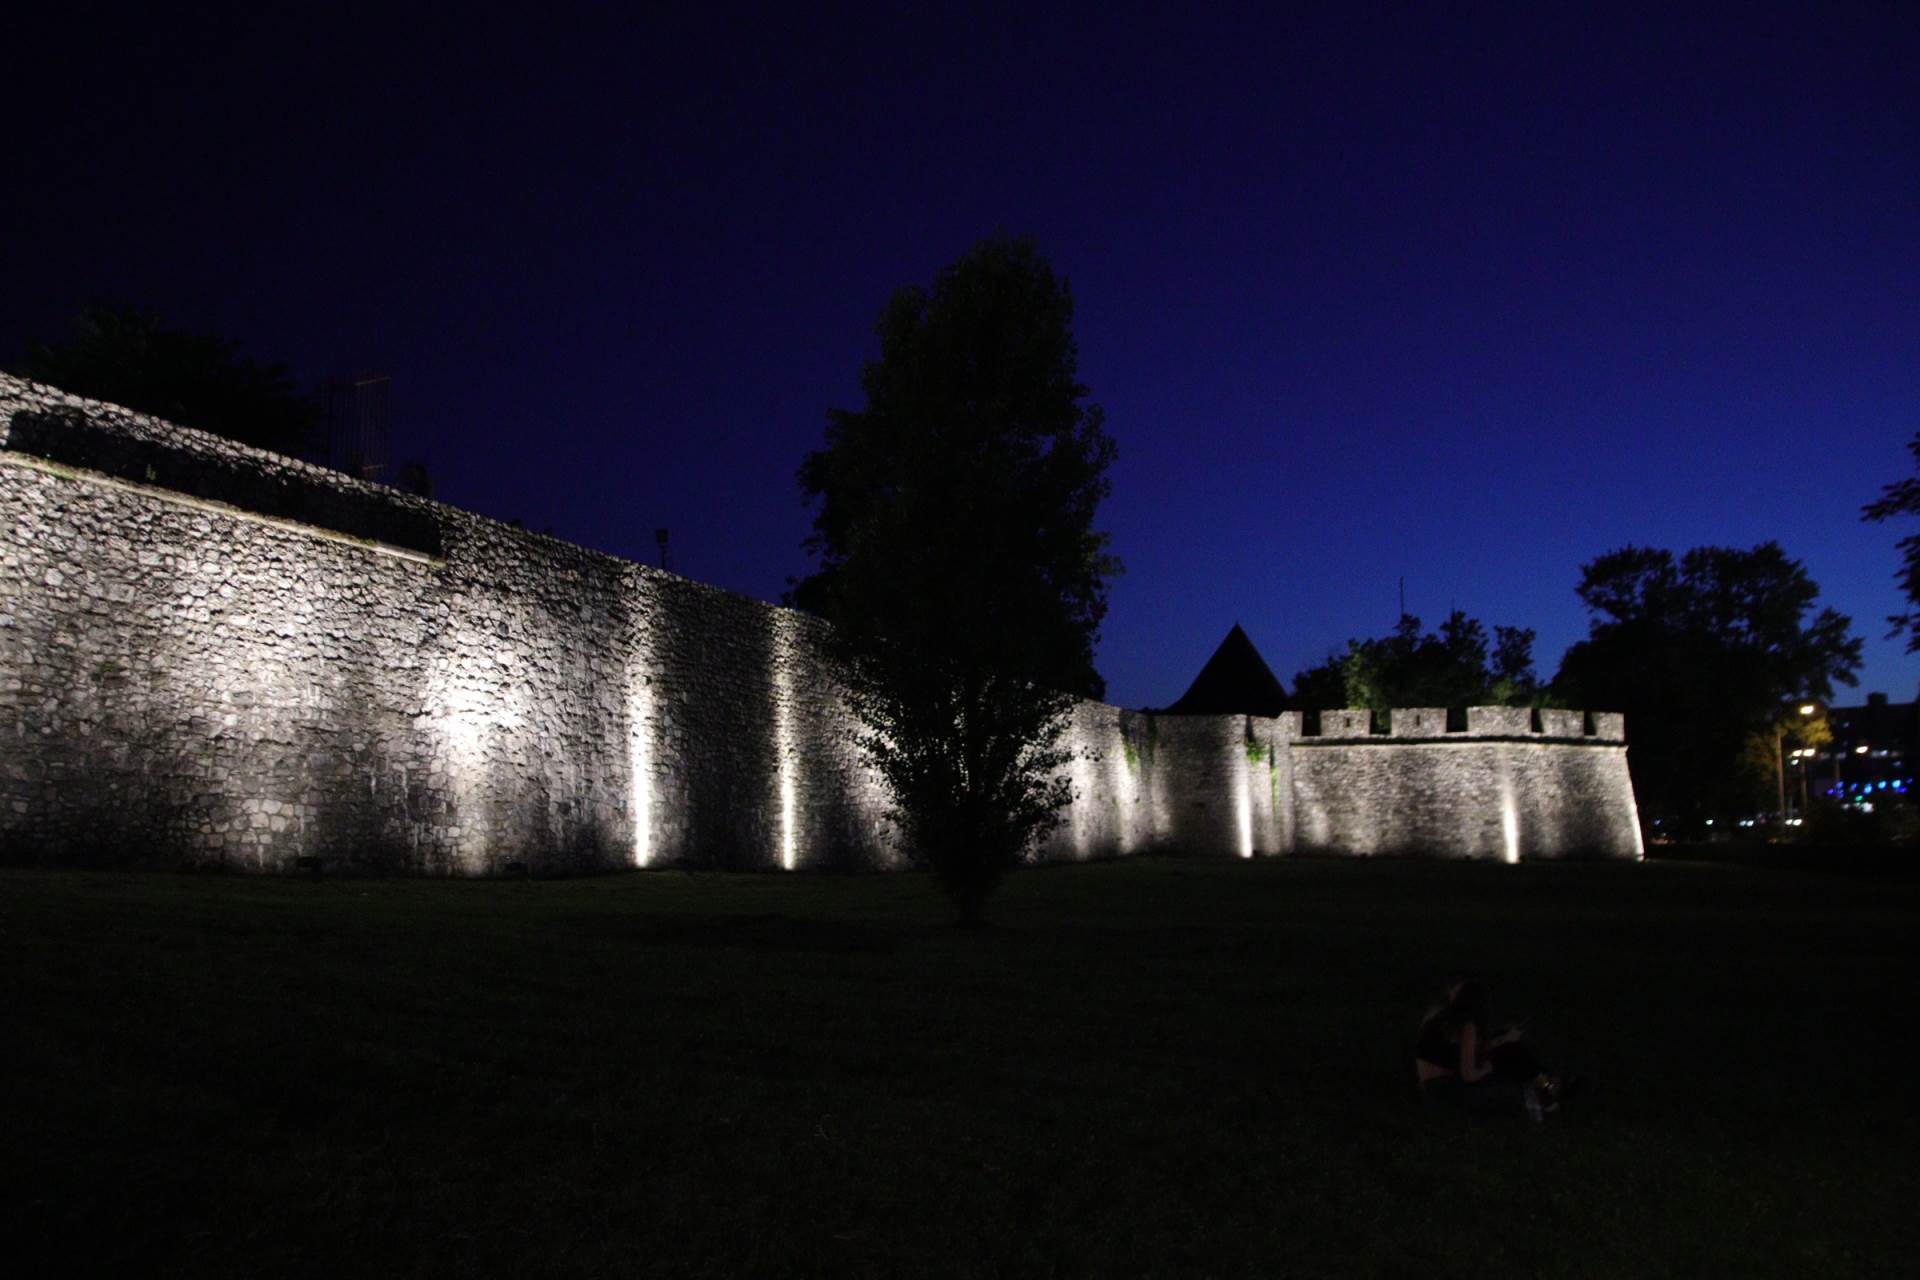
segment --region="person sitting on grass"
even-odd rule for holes
[[[1448,986],[1445,999],[1426,1014],[1415,1041],[1415,1065],[1422,1101],[1478,1114],[1526,1113],[1537,1120],[1555,1109],[1569,1094],[1567,1083],[1546,1072],[1518,1026],[1510,1026],[1490,1039],[1487,1034],[1487,991],[1483,983],[1463,979]]]

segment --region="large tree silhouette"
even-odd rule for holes
[[[93,305],[81,310],[65,343],[31,343],[14,372],[86,397],[104,400],[257,447],[295,455],[312,445],[319,418],[318,404],[298,392],[284,365],[261,366],[241,355],[237,344],[220,338],[170,329],[156,314],[136,308]]]
[[[1078,376],[1070,291],[1028,239],[984,240],[924,288],[909,286],[896,292],[878,319],[879,354],[863,368],[864,409],[830,412],[826,445],[805,458],[799,487],[817,508],[808,547],[818,567],[791,592],[791,601],[832,621],[851,709],[863,727],[860,745],[886,782],[909,857],[932,871],[971,923],[998,881],[1051,829],[1070,796],[1060,735],[1073,697],[1104,691],[1091,659],[1115,563],[1094,523],[1115,449]]]
[[[1622,710],[1627,716],[1630,767],[1643,816],[1673,819],[1687,829],[1711,817],[1772,806],[1754,787],[1753,774],[1741,761],[1752,735],[1768,734],[1789,700],[1830,698],[1834,681],[1853,685],[1862,647],[1847,617],[1829,608],[1815,609],[1818,585],[1774,542],[1752,548],[1698,547],[1677,558],[1667,550],[1631,546],[1600,556],[1583,567],[1578,592],[1591,615],[1589,637],[1567,650],[1554,689],[1570,705]]]
[[[1902,556],[1902,567],[1896,579],[1903,595],[1912,607],[1908,611],[1887,617],[1894,636],[1906,634],[1908,652],[1920,651],[1920,532],[1904,536],[1897,544]],[[1882,498],[1863,507],[1863,519],[1879,522],[1898,516],[1920,515],[1920,478],[1908,477],[1884,486]],[[1920,465],[1920,433],[1916,433],[1906,446]]]

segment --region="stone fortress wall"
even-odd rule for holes
[[[884,794],[851,745],[852,725],[832,685],[818,620],[413,496],[0,374],[0,861],[76,865],[104,862],[284,871],[306,856],[362,870],[478,876],[521,863],[546,874],[658,866],[752,869],[895,866]],[[1202,854],[1417,853],[1471,857],[1639,856],[1642,851],[1619,716],[1474,707],[1456,732],[1442,711],[1328,712],[1310,736],[1297,712],[1278,717],[1154,715],[1082,702],[1070,721],[1076,800],[1043,853],[1056,861],[1163,849]]]

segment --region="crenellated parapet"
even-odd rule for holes
[[[1496,706],[1470,706],[1463,708],[1410,707],[1387,710],[1352,709],[1324,710],[1317,713],[1317,724],[1302,724],[1302,713],[1291,713],[1295,729],[1290,736],[1306,740],[1366,741],[1375,739],[1440,741],[1486,739],[1624,744],[1624,718],[1620,713],[1544,708]]]

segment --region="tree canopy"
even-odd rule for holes
[[[1894,636],[1906,634],[1908,652],[1920,651],[1920,533],[1912,533],[1900,539],[1897,545],[1902,557],[1902,566],[1895,579],[1911,608],[1905,612],[1888,616]],[[1863,508],[1863,519],[1880,522],[1896,517],[1920,515],[1920,478],[1907,477],[1884,486],[1882,497]],[[1916,433],[1906,446],[1920,468],[1920,433]]]
[[[1532,629],[1495,626],[1490,646],[1487,628],[1480,622],[1455,609],[1435,632],[1423,633],[1421,619],[1403,613],[1394,631],[1383,638],[1349,640],[1345,652],[1330,655],[1325,661],[1294,676],[1294,702],[1300,707],[1317,710],[1344,708],[1390,709],[1394,707],[1527,704],[1540,690],[1531,655],[1535,634]]]
[[[1852,685],[1862,649],[1847,617],[1829,608],[1815,609],[1818,585],[1773,541],[1746,550],[1706,545],[1676,556],[1665,549],[1628,546],[1583,565],[1578,592],[1590,613],[1590,635],[1567,650],[1554,689],[1571,704],[1625,711],[1631,747],[1629,758],[1642,814],[1692,824],[1716,816],[1770,806],[1743,758],[1755,733],[1770,736],[1787,702],[1829,699],[1835,681]]]
[[[68,341],[58,344],[31,343],[14,372],[83,396],[104,400],[257,447],[295,455],[312,445],[320,414],[316,401],[299,393],[284,364],[262,366],[241,355],[238,345],[221,338],[170,329],[157,315],[139,308],[92,305],[79,312]]]
[[[807,456],[797,478],[816,515],[807,547],[818,567],[792,589],[789,600],[832,621],[850,706],[864,728],[861,745],[889,788],[909,856],[932,870],[971,920],[995,884],[1051,829],[1071,795],[1060,736],[1073,697],[1103,693],[1092,654],[1107,603],[1107,578],[1119,570],[1094,522],[1115,448],[1078,378],[1070,289],[1028,240],[1000,236],[981,242],[926,287],[897,291],[878,320],[879,355],[863,367],[864,409],[830,412],[825,447]]]

